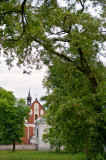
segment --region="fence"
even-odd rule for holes
[[[15,145],[15,149],[18,150],[37,150],[37,145],[33,144],[29,145]],[[0,151],[6,151],[7,150],[8,151],[13,149],[13,145],[0,145]]]

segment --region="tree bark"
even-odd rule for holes
[[[13,152],[15,152],[15,140],[13,140]]]

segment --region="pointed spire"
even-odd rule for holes
[[[27,99],[27,106],[30,106],[31,104],[32,96],[31,98],[30,92],[30,88],[29,91]]]
[[[30,87],[29,90],[28,97],[31,97],[30,92]]]

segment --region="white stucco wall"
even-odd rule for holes
[[[50,150],[50,146],[49,142],[45,143],[42,139],[43,134],[45,133],[44,130],[48,128],[49,128],[49,127],[45,121],[45,119],[41,117],[40,117],[36,120],[35,125],[35,144],[39,145],[38,146],[38,150]],[[37,135],[37,128],[38,130],[38,138]]]
[[[35,134],[30,140],[30,144],[35,144]]]
[[[15,145],[16,150],[36,150],[37,148],[38,147],[34,144],[30,145],[24,145],[20,144],[22,145]],[[7,149],[7,151],[11,150],[12,152],[13,146],[14,145],[0,145],[0,151],[6,151]],[[0,160],[1,160],[1,159],[0,158]]]

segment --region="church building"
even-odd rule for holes
[[[33,103],[31,102],[32,100],[32,98],[30,94],[30,89],[28,94],[27,101],[27,106],[31,107],[29,108],[31,109],[29,114],[31,115],[29,116],[28,120],[25,120],[25,127],[26,125],[25,130],[25,134],[26,136],[22,138],[23,142],[22,144],[35,144],[35,135],[36,137],[35,132],[35,120],[36,120],[43,115],[45,115],[45,111],[43,107],[41,105],[37,99],[37,97]]]

